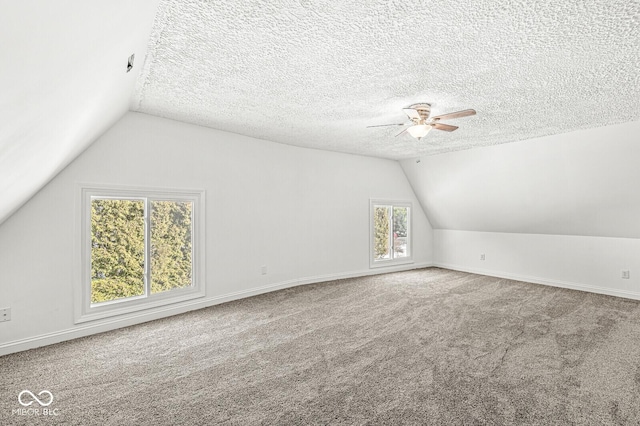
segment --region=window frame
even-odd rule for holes
[[[205,296],[205,252],[204,248],[205,222],[205,190],[193,190],[135,187],[88,185],[80,185],[79,207],[80,219],[79,256],[75,256],[80,262],[80,273],[79,284],[75,286],[76,294],[75,323],[79,323],[112,317],[182,302]],[[97,303],[91,303],[91,208],[93,199],[120,199],[143,200],[145,204],[145,291],[145,295],[125,298]],[[149,207],[153,201],[180,201],[192,203],[192,229],[191,233],[192,255],[192,285],[187,288],[178,288],[158,293],[151,293],[148,273],[150,268],[150,228]]]
[[[369,256],[370,268],[376,268],[397,265],[410,264],[414,263],[413,256],[413,249],[412,245],[413,239],[412,235],[413,231],[412,221],[413,213],[413,209],[412,202],[400,200],[378,199],[370,199],[369,220],[370,243],[369,246]],[[389,234],[390,247],[392,255],[390,259],[375,259],[375,208],[380,206],[391,207],[392,213],[394,208],[399,207],[408,209],[407,214],[407,256],[396,258],[393,257],[393,226],[390,227]],[[390,218],[391,223],[394,221]]]

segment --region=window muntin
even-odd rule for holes
[[[377,200],[371,200],[371,244],[370,267],[382,266],[394,263],[408,263],[412,262],[411,246],[411,203]]]
[[[192,299],[204,296],[204,250],[203,244],[204,191],[170,191],[158,189],[102,188],[82,188],[82,278],[77,297],[76,322],[82,322]]]

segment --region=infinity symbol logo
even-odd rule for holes
[[[30,395],[32,398],[42,406],[49,406],[53,401],[53,397],[52,393],[47,390],[44,390],[38,393],[38,396],[42,397],[43,394],[48,394],[49,398],[49,401],[45,403],[37,397],[31,391],[27,390],[23,390],[18,396],[18,402],[23,406],[29,406],[35,401],[30,401],[27,403],[23,402],[22,399],[23,395],[26,394]]]

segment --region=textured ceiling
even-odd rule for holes
[[[287,144],[399,159],[508,142],[640,119],[640,0],[467,1],[378,1],[352,2],[309,0],[246,0],[242,1],[162,0],[159,7],[144,63],[130,109]],[[477,116],[447,121],[461,127],[454,133],[433,131],[420,142],[405,134],[397,138],[398,127],[370,129],[368,125],[402,122],[407,118],[400,109],[416,102],[430,102],[434,115],[470,108],[477,109]]]

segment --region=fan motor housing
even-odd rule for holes
[[[431,111],[431,105],[427,103],[419,103],[409,106],[408,108],[416,110],[420,116],[422,120],[426,120],[429,116]]]

